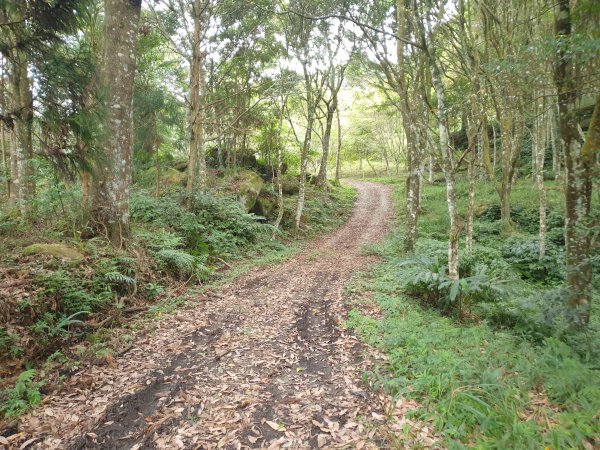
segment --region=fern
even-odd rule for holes
[[[7,417],[15,417],[24,413],[29,407],[37,405],[41,402],[41,396],[40,389],[45,382],[35,382],[36,371],[32,369],[22,372],[18,377],[14,387],[4,391],[5,402],[0,405],[0,413]]]
[[[397,265],[404,270],[398,274],[407,293],[422,297],[427,301],[444,310],[448,311],[457,310],[461,313],[473,303],[488,301],[495,301],[505,294],[501,280],[489,277],[484,266],[479,267],[476,273],[470,276],[464,276],[456,280],[448,278],[445,265],[441,264],[437,256],[430,257],[426,256],[416,256],[402,261]]]
[[[181,250],[169,249],[159,250],[157,254],[160,261],[167,267],[175,270],[184,275],[190,274],[194,271],[195,263],[195,257]]]
[[[115,284],[122,285],[135,286],[137,281],[133,278],[118,272],[109,272],[103,275],[108,282]]]

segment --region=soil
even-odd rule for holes
[[[404,413],[407,408],[364,384],[362,374],[374,364],[377,353],[364,345],[343,325],[349,311],[344,301],[344,287],[355,273],[367,270],[377,260],[360,252],[364,244],[376,242],[385,236],[393,213],[390,189],[376,183],[356,182],[358,197],[351,218],[337,231],[310,242],[303,252],[284,263],[255,269],[206,298],[162,321],[153,335],[140,337],[132,349],[105,366],[93,366],[69,378],[61,391],[46,399],[41,406],[20,420],[17,448],[29,440],[28,448],[61,449],[94,449],[333,448],[390,448],[390,436],[397,428],[389,425],[390,419]]]

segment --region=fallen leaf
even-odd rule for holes
[[[275,422],[271,421],[266,421],[267,424],[273,429],[277,431],[282,431],[280,432],[286,431],[286,428],[284,424],[279,424]]]

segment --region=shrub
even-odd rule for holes
[[[483,305],[479,306],[481,314],[485,316],[490,324],[500,328],[512,329],[518,334],[541,345],[547,338],[556,338],[566,344],[585,360],[594,360],[600,362],[600,348],[591,343],[600,341],[600,329],[597,324],[591,322],[585,331],[572,325],[578,321],[572,309],[568,307],[568,292],[566,288],[559,287],[530,295],[524,298],[514,297],[495,304]]]
[[[561,251],[557,246],[550,242],[546,242],[546,252],[545,256],[540,258],[539,253],[539,242],[537,238],[527,237],[516,237],[508,240],[502,249],[502,254],[505,260],[520,274],[522,278],[533,281],[556,282],[563,279],[563,262],[564,258]]]
[[[270,232],[270,226],[260,222],[257,216],[246,213],[243,206],[232,197],[217,197],[211,194],[198,194],[192,197],[192,207],[188,210],[181,206],[182,198],[164,197],[156,198],[142,192],[132,196],[131,209],[132,218],[138,221],[156,226],[174,233],[183,238],[183,242],[178,247],[186,249],[190,254],[198,256],[205,254],[231,256],[236,255],[242,250],[257,242],[262,234]]]
[[[63,270],[53,271],[55,272],[42,273],[36,277],[35,282],[41,288],[37,295],[37,303],[42,309],[46,309],[44,303],[53,303],[52,309],[58,312],[68,315],[83,311],[93,312],[102,308],[112,299],[114,295],[109,285],[105,284],[102,287],[99,282],[92,286],[93,283],[88,279],[83,279]]]
[[[478,268],[476,272],[469,276],[464,276],[456,280],[450,279],[446,273],[446,264],[440,264],[440,260],[436,257],[416,257],[399,262],[399,267],[404,270],[400,275],[405,289],[408,294],[415,295],[423,298],[429,303],[445,312],[457,311],[460,315],[469,311],[473,303],[495,301],[505,292],[498,281],[490,278],[485,267]]]
[[[180,248],[185,245],[185,238],[174,233],[163,230],[160,230],[153,233],[147,232],[143,232],[139,235],[144,242],[149,251],[161,268],[179,277],[188,277],[196,275],[200,279],[204,279],[208,276],[210,272],[206,264],[207,254],[192,254]]]

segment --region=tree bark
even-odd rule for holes
[[[308,160],[308,154],[310,149],[314,119],[314,115],[316,104],[310,76],[308,72],[308,64],[305,59],[302,61],[305,83],[307,106],[307,125],[301,153],[300,168],[300,180],[298,200],[295,217],[295,232],[299,230],[305,199],[307,166]]]
[[[12,149],[13,165],[12,177],[16,200],[21,214],[25,216],[30,212],[30,202],[34,195],[35,189],[35,173],[33,163],[33,146],[32,137],[33,115],[33,100],[28,72],[28,59],[26,53],[18,47],[15,38],[14,46],[11,50],[11,60],[8,73],[9,83],[10,104],[14,118],[12,139],[13,143]]]
[[[329,155],[331,134],[334,116],[337,109],[337,93],[327,106],[325,130],[324,130],[322,142],[322,156],[316,182],[317,186],[322,188],[326,186],[327,174],[327,168]]]
[[[398,68],[397,85],[398,93],[401,97],[400,108],[407,146],[407,153],[406,162],[407,168],[405,217],[403,251],[407,253],[413,253],[417,238],[417,228],[419,215],[420,183],[419,169],[421,156],[418,139],[417,119],[413,113],[414,105],[410,104],[410,99],[417,95],[415,85],[412,94],[409,90],[404,64],[405,60],[405,45],[402,39],[397,39],[397,56]],[[403,0],[396,0],[396,10],[397,36],[403,38],[408,34],[407,13]]]
[[[335,179],[337,185],[340,181],[340,174],[341,156],[342,138],[342,134],[340,114],[339,108],[336,109],[337,129],[337,145],[336,160]]]
[[[206,159],[204,147],[204,124],[202,98],[204,90],[204,79],[202,45],[202,0],[194,0],[193,9],[194,24],[192,58],[190,69],[190,107],[189,114],[190,148],[187,183],[188,207],[191,207],[192,197],[198,184],[202,191],[206,185]]]
[[[105,0],[104,54],[102,63],[101,84],[104,93],[105,109],[104,164],[95,170],[92,196],[91,223],[97,232],[106,236],[114,247],[124,246],[130,234],[129,204],[132,175],[133,133],[133,93],[136,59],[136,47],[141,6],[141,0]]]
[[[534,122],[534,126],[532,144],[532,154],[533,172],[536,189],[538,190],[539,202],[539,254],[540,258],[544,257],[546,247],[545,243],[546,233],[546,193],[544,183],[544,166],[546,143],[546,135],[547,130],[545,112],[546,106],[543,102],[536,111],[536,118]]]
[[[592,193],[592,174],[597,165],[596,159],[600,149],[600,95],[597,100],[585,143],[580,149],[575,108],[578,95],[578,89],[575,81],[573,53],[570,48],[571,32],[571,6],[569,0],[558,0],[555,10],[555,34],[557,47],[554,74],[554,78],[558,93],[558,100],[560,133],[564,148],[566,185],[565,203],[566,279],[568,290],[568,305],[576,319],[577,325],[584,326],[588,325],[592,293],[592,234],[589,228]]]
[[[280,115],[278,124],[276,141],[277,151],[277,183],[278,195],[277,199],[278,213],[274,226],[275,232],[274,230],[273,237],[274,237],[276,231],[279,227],[283,218],[284,212],[283,182],[282,177],[283,168],[282,167],[283,163],[282,150],[283,143],[281,137],[281,133],[283,124],[284,112],[287,101],[287,97],[283,97],[282,100]]]
[[[448,118],[448,113],[445,99],[446,95],[442,77],[442,70],[435,55],[428,46],[427,37],[422,17],[415,17],[422,47],[430,69],[431,79],[437,98],[437,108],[436,113],[438,125],[440,152],[443,156],[443,165],[446,182],[446,197],[450,222],[448,250],[448,277],[452,280],[459,280],[459,239],[461,230],[456,199],[455,171],[452,150],[449,143]]]
[[[473,248],[473,234],[474,216],[475,202],[476,176],[476,162],[478,158],[478,151],[474,141],[478,139],[477,127],[475,125],[474,117],[471,117],[468,121],[468,147],[471,148],[471,153],[468,165],[468,194],[467,203],[466,226],[466,250],[468,254],[472,254]],[[475,111],[474,105],[470,108]]]

